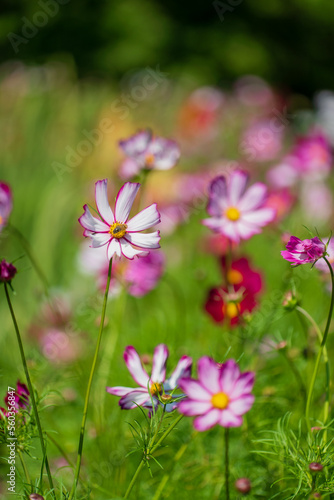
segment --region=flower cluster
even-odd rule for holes
[[[303,264],[310,263],[314,264],[317,260],[325,256],[326,252],[326,245],[317,237],[310,239],[302,240],[292,235],[289,241],[286,246],[286,250],[281,252],[281,254],[285,260],[292,263],[292,266],[297,266]]]

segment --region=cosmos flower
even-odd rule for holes
[[[301,240],[295,236],[291,236],[289,241],[286,247],[287,250],[282,251],[281,254],[284,259],[292,263],[292,266],[297,266],[301,264],[314,263],[319,259],[325,256],[326,252],[326,245],[317,237],[310,239]]]
[[[332,164],[332,157],[330,144],[325,135],[319,131],[312,131],[307,135],[298,138],[289,158],[290,158],[290,162],[301,175],[307,175],[311,174],[316,176],[316,178],[326,176],[329,174]]]
[[[10,394],[8,392],[4,400],[8,409],[12,412],[18,413],[22,409],[28,409],[30,406],[29,399],[30,393],[26,385],[18,380],[16,386],[16,390],[14,396],[14,401],[11,399],[9,399]],[[8,410],[2,407],[0,409],[0,419],[8,416]]]
[[[160,248],[159,242],[160,238],[159,231],[155,231],[151,233],[143,233],[142,231],[152,227],[160,222],[160,216],[155,203],[146,208],[133,217],[129,220],[130,212],[136,195],[140,186],[140,183],[125,183],[118,193],[115,204],[115,211],[113,212],[109,205],[107,193],[107,180],[97,181],[95,185],[95,195],[97,208],[101,219],[93,217],[87,205],[84,206],[84,213],[78,220],[85,230],[83,234],[91,238],[93,248],[106,246],[106,252],[109,260],[115,255],[119,257],[123,256],[132,260],[135,256],[143,256],[148,254],[148,250],[153,249]]]
[[[147,373],[143,367],[138,354],[134,347],[129,346],[125,349],[124,358],[128,369],[134,380],[140,387],[136,388],[124,387],[119,386],[106,388],[108,393],[121,397],[119,404],[122,409],[134,409],[138,405],[152,410],[152,400],[155,407],[161,404],[158,399],[158,395],[168,394],[178,386],[178,382],[181,377],[189,377],[191,373],[192,359],[187,356],[182,356],[176,367],[168,379],[166,379],[166,364],[169,353],[167,346],[163,344],[159,344],[155,349],[153,357],[153,362],[151,378]],[[173,411],[179,402],[172,402],[166,405],[166,411]],[[179,398],[181,395],[173,395],[172,399]]]
[[[130,178],[139,173],[142,169],[149,170],[153,169],[158,170],[167,170],[176,165],[180,157],[180,149],[175,141],[153,136],[150,130],[146,130],[139,132],[128,139],[119,142],[120,147],[127,157],[121,167],[121,176],[126,179]]]
[[[326,247],[326,251],[327,255],[326,257],[328,261],[331,265],[334,270],[334,239],[332,238],[331,238],[328,243]],[[320,259],[316,261],[315,266],[318,269],[322,272],[326,274],[330,272],[327,264],[324,259]],[[329,239],[323,238],[323,241],[327,241]]]
[[[249,411],[254,402],[254,397],[251,393],[254,383],[254,372],[248,372],[240,373],[240,369],[235,361],[231,359],[222,364],[218,364],[212,359],[208,357],[201,357],[198,362],[198,380],[190,378],[183,378],[178,382],[181,389],[188,397],[180,402],[178,408],[180,412],[187,416],[197,416],[194,421],[194,426],[196,430],[201,431],[207,430],[218,424],[224,427],[238,427],[242,425],[242,415]]]
[[[0,232],[7,223],[7,221],[12,210],[12,206],[13,204],[12,199],[12,195],[11,190],[8,184],[1,182],[0,183]]]
[[[13,279],[17,272],[17,271],[16,267],[12,264],[7,262],[6,260],[2,260],[0,263],[0,283],[10,283],[12,279]]]
[[[212,217],[203,221],[203,224],[213,230],[226,236],[231,240],[237,243],[242,239],[248,239],[252,236],[261,232],[262,228],[274,219],[276,214],[275,209],[265,206],[267,195],[267,188],[265,184],[259,182],[254,184],[247,189],[248,178],[248,174],[241,170],[234,170],[227,180],[225,176],[220,176],[215,178],[210,185],[209,200],[207,211]]]

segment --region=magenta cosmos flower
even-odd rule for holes
[[[179,381],[179,385],[181,389],[188,397],[179,403],[179,411],[187,416],[197,416],[194,421],[194,427],[199,431],[205,431],[218,424],[224,427],[238,427],[242,425],[242,415],[249,411],[254,402],[254,397],[251,393],[254,383],[254,372],[248,372],[240,373],[240,369],[235,361],[231,359],[222,364],[218,364],[212,359],[208,357],[202,357],[198,362],[198,374],[199,380],[195,380],[191,378],[184,378]]]
[[[79,218],[79,222],[85,230],[83,234],[91,238],[92,242],[92,247],[97,247],[106,246],[107,255],[109,260],[115,255],[119,257],[123,256],[131,260],[136,256],[143,256],[148,254],[148,250],[153,249],[160,248],[159,242],[160,238],[159,230],[151,233],[143,233],[142,231],[152,227],[160,222],[160,216],[155,203],[146,208],[129,220],[129,215],[136,195],[140,186],[140,183],[125,183],[118,193],[115,204],[115,211],[113,212],[108,202],[107,187],[107,179],[95,182],[95,195],[97,208],[101,219],[93,217],[87,205],[84,206],[84,214]]]
[[[7,221],[12,210],[12,195],[10,187],[6,183],[0,182],[0,231],[7,223]]]
[[[10,283],[12,279],[13,279],[17,272],[17,271],[16,267],[12,264],[7,262],[6,260],[2,260],[0,263],[0,283]]]
[[[248,239],[252,236],[261,232],[261,228],[275,219],[276,211],[272,208],[265,206],[267,195],[267,188],[265,184],[259,182],[254,184],[247,189],[248,179],[248,174],[240,170],[236,170],[230,174],[228,179],[224,176],[217,177],[211,182],[209,196],[209,200],[207,211],[212,217],[203,221],[203,224],[216,232],[223,234],[231,240],[237,243],[242,239]]]
[[[138,354],[134,347],[130,346],[126,347],[124,354],[124,359],[128,369],[134,380],[140,387],[134,388],[118,386],[105,388],[109,393],[121,397],[119,404],[122,409],[134,409],[138,405],[152,410],[152,399],[156,408],[160,403],[157,395],[170,394],[178,385],[179,379],[183,377],[189,377],[191,373],[192,359],[187,356],[182,356],[176,367],[168,379],[166,379],[166,364],[169,353],[167,346],[163,344],[159,344],[155,349],[153,357],[153,362],[151,378],[143,367]],[[178,403],[172,402],[166,405],[166,411],[170,411],[174,410]],[[172,398],[179,398],[181,395],[173,395]]]
[[[286,250],[281,252],[281,254],[285,260],[291,262],[293,266],[297,266],[301,264],[311,263],[315,263],[319,259],[326,255],[326,245],[317,237],[310,239],[301,240],[295,236],[291,236],[289,241],[286,246]]]
[[[143,169],[152,170],[150,169],[163,170],[167,170],[173,167],[178,161],[180,157],[180,149],[175,141],[166,139],[161,137],[154,137],[149,129],[139,132],[128,139],[119,142],[120,147],[127,157],[123,163],[121,169],[121,174],[123,178],[129,178],[139,173]]]

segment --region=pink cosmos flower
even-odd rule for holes
[[[245,131],[240,144],[242,151],[246,156],[249,161],[256,161],[263,162],[272,160],[276,158],[282,147],[283,135],[283,126],[276,128],[272,126],[272,119],[262,119],[251,124]]]
[[[331,238],[326,247],[327,257],[326,257],[328,261],[331,265],[334,270],[334,239],[332,238]],[[329,268],[327,264],[324,259],[320,259],[315,263],[315,267],[324,273],[330,273]],[[325,237],[324,240],[326,240]]]
[[[281,254],[285,260],[291,262],[293,266],[297,266],[301,264],[314,263],[319,259],[325,256],[326,252],[326,245],[317,237],[310,239],[301,240],[295,236],[291,236],[289,241],[286,247],[287,250],[282,251]]]
[[[176,165],[180,157],[180,149],[175,141],[166,139],[161,137],[154,137],[149,129],[139,132],[128,139],[120,141],[119,145],[127,157],[121,167],[121,176],[126,179],[130,178],[139,173],[143,169],[149,170],[153,169],[160,170],[167,170]]]
[[[12,210],[12,195],[11,190],[8,184],[1,182],[0,183],[0,231],[7,223],[7,221]]]
[[[106,252],[109,260],[115,255],[119,257],[123,256],[131,260],[136,256],[143,256],[148,254],[148,250],[153,249],[160,248],[159,242],[160,238],[159,230],[151,233],[143,233],[142,231],[152,227],[160,222],[160,216],[155,203],[146,208],[129,220],[130,211],[139,188],[141,184],[126,182],[118,193],[115,204],[115,211],[113,212],[109,205],[107,193],[107,179],[95,182],[95,195],[97,208],[101,219],[93,217],[87,205],[84,206],[85,213],[78,220],[85,230],[83,234],[90,237],[92,241],[92,247],[97,247],[106,246]]]
[[[3,259],[0,263],[0,283],[8,283],[13,279],[17,272],[17,271],[16,267],[12,264],[4,260]]]
[[[180,412],[187,416],[197,416],[194,421],[194,427],[199,431],[205,431],[218,424],[224,427],[238,427],[242,425],[242,415],[249,411],[254,402],[254,397],[251,393],[254,383],[255,374],[251,372],[240,373],[240,369],[235,361],[231,359],[222,364],[217,364],[212,358],[206,357],[202,357],[198,362],[198,374],[199,380],[188,378],[182,378],[179,382],[180,387],[188,397],[180,402],[178,408]]]
[[[124,358],[129,371],[135,381],[141,387],[135,388],[125,387],[119,386],[106,388],[107,392],[117,396],[121,396],[119,403],[122,409],[133,409],[138,405],[152,410],[151,397],[156,408],[160,403],[157,395],[168,394],[178,386],[178,382],[181,377],[189,377],[191,373],[192,359],[187,356],[182,356],[171,376],[166,380],[166,364],[169,353],[167,346],[163,344],[159,344],[155,349],[153,357],[153,362],[151,378],[143,367],[138,354],[134,347],[129,346],[125,349]],[[166,411],[171,411],[175,409],[179,402],[172,402],[166,405]],[[177,398],[181,395],[173,395],[172,398]]]
[[[331,170],[332,160],[331,148],[328,140],[324,134],[320,131],[311,131],[308,135],[298,138],[296,144],[291,152],[290,161],[296,170],[302,175],[314,174],[317,177],[327,176]]]
[[[265,184],[258,182],[247,189],[248,178],[248,174],[241,170],[234,170],[227,180],[225,176],[216,177],[212,182],[210,186],[209,200],[207,211],[212,217],[203,221],[203,224],[213,230],[226,236],[231,240],[237,243],[242,239],[248,239],[252,236],[261,232],[261,228],[275,219],[276,211],[272,208],[265,206],[267,195],[267,188]]]

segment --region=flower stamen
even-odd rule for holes
[[[240,212],[238,208],[231,206],[233,207],[230,207],[225,210],[225,215],[229,220],[233,221],[237,221],[240,217]]]
[[[229,396],[223,392],[219,392],[219,393],[214,394],[211,399],[211,402],[214,408],[221,409],[221,410],[226,409],[229,403]]]
[[[152,383],[151,387],[150,388],[150,392],[152,396],[155,395],[160,394],[162,391],[162,384],[160,383]]]
[[[127,225],[119,222],[115,222],[110,226],[109,233],[114,237],[118,239],[122,238],[126,233],[127,227]]]

